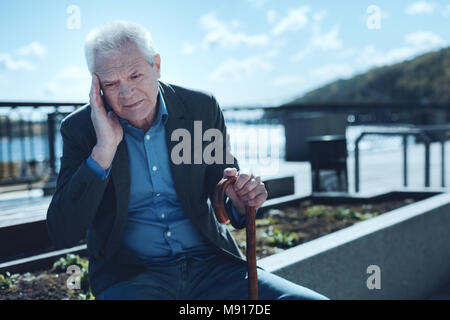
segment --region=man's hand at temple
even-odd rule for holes
[[[237,179],[234,184],[230,184],[225,191],[226,195],[230,198],[234,206],[240,215],[245,215],[245,206],[247,205],[255,208],[256,209],[260,208],[267,198],[268,194],[264,184],[259,176],[256,177],[251,174],[240,171],[238,172],[236,168],[225,168],[223,178],[237,176]]]
[[[90,95],[91,117],[97,139],[97,143],[92,151],[92,158],[105,170],[109,168],[115,155],[117,147],[123,138],[123,130],[116,115],[113,111],[106,112],[103,100],[101,96],[101,88],[100,81],[95,73],[92,78]]]

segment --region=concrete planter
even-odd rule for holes
[[[317,291],[333,299],[424,299],[450,281],[450,242],[448,238],[450,227],[450,194],[443,193],[383,214],[379,216],[268,257],[259,260],[258,265],[289,280]],[[379,267],[379,273],[373,271],[370,266]],[[379,284],[379,289],[372,287]]]

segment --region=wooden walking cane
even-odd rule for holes
[[[257,268],[256,263],[256,239],[255,216],[255,208],[250,206],[245,206],[246,214],[246,250],[248,274],[248,284],[249,300],[258,300]],[[225,191],[228,186],[236,181],[237,177],[227,177],[220,180],[216,187],[212,202],[213,207],[218,221],[222,224],[226,224],[230,221],[225,209],[224,197]]]

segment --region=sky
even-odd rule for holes
[[[128,20],[142,25],[151,32],[154,46],[162,58],[161,81],[213,93],[222,107],[239,106],[266,106],[282,104],[334,80],[347,78],[375,67],[403,61],[424,53],[450,46],[450,0],[422,1],[349,0],[345,1],[205,0],[186,1],[178,0],[153,1],[91,0],[35,0],[1,0],[0,8],[0,101],[64,101],[87,102],[91,80],[84,58],[84,39],[90,30],[114,20]]]

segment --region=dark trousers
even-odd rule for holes
[[[96,298],[102,300],[124,300],[128,299],[145,300],[151,299],[224,300],[231,299],[235,300],[248,299],[248,291],[247,268],[245,264],[223,256],[213,256],[204,260],[184,259],[171,263],[154,264],[147,267],[146,271],[129,280],[118,283],[101,292]],[[259,299],[264,300],[287,299],[303,299],[326,300],[326,297],[314,291],[296,284],[264,270],[258,269],[258,291]]]

